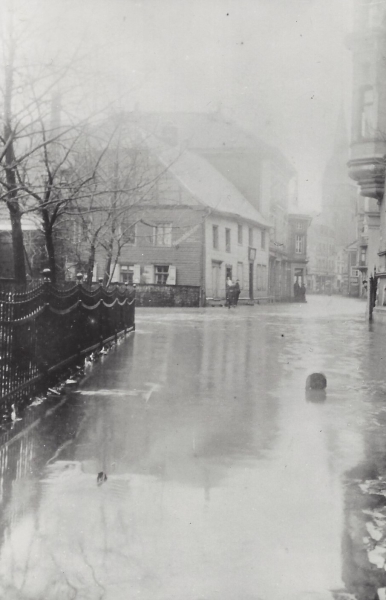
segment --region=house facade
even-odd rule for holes
[[[307,238],[307,232],[311,222],[311,218],[309,215],[300,213],[290,213],[288,217],[288,243],[287,245],[289,257],[289,269],[291,284],[291,291],[290,296],[294,297],[294,284],[301,286],[307,284],[308,247]]]
[[[386,89],[384,83],[386,76],[386,65],[384,59],[386,48],[386,5],[380,2],[363,2],[356,0],[354,4],[354,29],[348,40],[348,44],[352,52],[353,64],[352,113],[350,159],[348,165],[350,177],[358,184],[359,192],[364,199],[360,207],[357,252],[357,269],[361,280],[367,282],[376,269],[378,283],[377,304],[373,313],[374,320],[386,320],[385,306],[386,302],[386,228],[385,205],[385,165],[386,145]]]
[[[327,294],[335,292],[341,292],[342,290],[338,283],[336,268],[336,256],[335,233],[333,229],[322,213],[313,217],[309,232],[309,256],[308,279],[308,291],[315,293]]]
[[[187,150],[168,146],[162,141],[148,137],[147,142],[151,158],[161,175],[158,181],[157,190],[152,199],[136,209],[136,219],[131,242],[124,245],[117,260],[113,261],[111,275],[113,280],[131,283],[201,286],[203,304],[208,300],[220,300],[225,298],[226,278],[231,277],[233,281],[239,280],[242,298],[253,299],[266,296],[268,286],[269,220],[263,217],[221,173],[202,157]],[[96,254],[95,277],[103,277],[106,269],[103,251]]]

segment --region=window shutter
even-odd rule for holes
[[[116,264],[114,269],[114,261],[112,261],[112,263],[110,266],[110,277],[112,282],[114,281],[118,281],[120,276],[120,265]]]
[[[140,272],[140,265],[136,264],[133,269],[133,283],[139,284],[140,282],[141,275]]]
[[[169,285],[176,285],[176,267],[171,265],[169,267],[167,283]]]
[[[144,283],[149,284],[153,284],[154,282],[154,265],[145,265],[143,271],[143,275]]]
[[[118,264],[117,263],[114,270],[114,265],[111,266],[110,270],[111,276],[111,280],[112,282],[116,281],[120,281],[120,265]]]

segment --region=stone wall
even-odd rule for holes
[[[136,306],[139,307],[198,307],[200,304],[201,287],[197,286],[165,285],[139,284],[136,287]]]

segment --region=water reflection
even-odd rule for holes
[[[0,594],[7,598],[55,599],[80,598],[143,598],[147,600],[186,597],[192,600],[277,599],[348,599],[349,592],[370,600],[383,581],[379,567],[369,563],[365,537],[372,538],[367,522],[381,519],[374,511],[385,497],[363,492],[360,484],[378,479],[386,462],[382,432],[385,414],[381,400],[381,375],[369,357],[384,342],[362,322],[357,304],[351,303],[345,320],[338,305],[324,316],[311,302],[304,307],[243,308],[237,311],[142,311],[137,334],[99,364],[78,394],[74,394],[60,410],[25,436],[0,452],[0,496],[3,500]],[[306,375],[319,370],[328,374],[327,397],[305,395]],[[98,487],[96,477],[101,470],[108,474],[107,482]]]

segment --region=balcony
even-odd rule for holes
[[[350,177],[357,182],[362,196],[374,198],[380,203],[383,197],[384,192],[385,172],[385,163],[382,157],[374,155],[372,156],[353,158],[348,162],[349,174]]]

